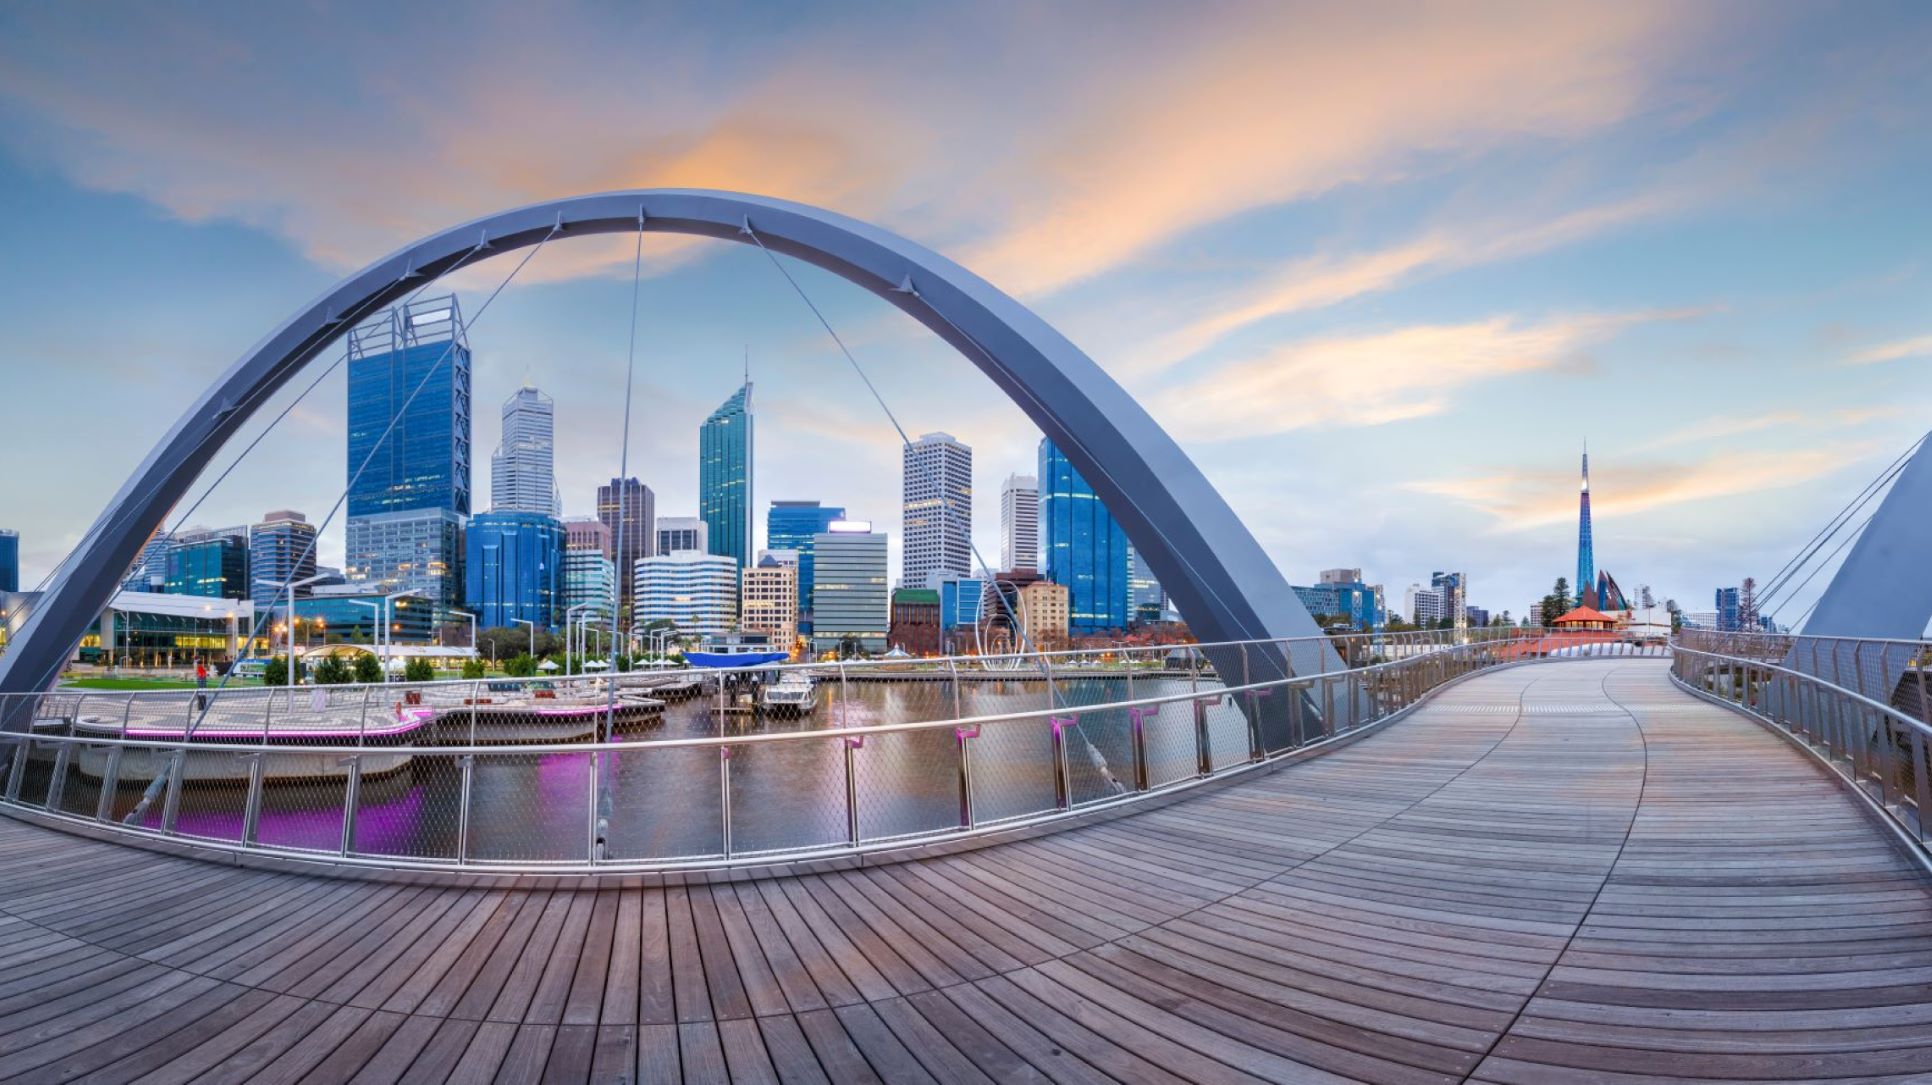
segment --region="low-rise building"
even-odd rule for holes
[[[920,588],[899,588],[892,593],[889,638],[889,645],[910,655],[929,656],[941,654],[943,646],[941,615],[941,596],[939,590]]]
[[[765,634],[773,646],[789,651],[794,650],[798,636],[798,573],[795,551],[763,551],[753,565],[742,572],[740,627],[744,632]]]
[[[670,622],[681,635],[712,636],[728,633],[738,624],[739,570],[736,558],[686,549],[636,560],[633,570],[633,622],[642,627],[658,621]]]

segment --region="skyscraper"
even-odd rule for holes
[[[218,530],[193,529],[177,534],[167,557],[166,593],[172,594],[239,599],[250,598],[248,533],[246,528],[235,527]]]
[[[558,623],[564,587],[562,561],[564,530],[560,521],[542,512],[493,511],[472,517],[467,532],[466,597],[468,608],[476,613],[479,626],[486,628],[507,627],[524,620],[541,627],[554,628]]]
[[[0,592],[17,592],[19,588],[19,537],[17,532],[10,530],[0,530]]]
[[[525,386],[511,395],[502,405],[502,438],[491,460],[492,509],[496,511],[518,511],[560,516],[561,504],[554,477],[554,400],[536,388]]]
[[[728,556],[702,554],[695,551],[680,551],[666,555],[657,555],[639,560],[634,567],[634,623],[641,626],[657,621],[670,621],[680,633],[694,635],[715,635],[729,632],[738,620],[740,570]]]
[[[609,619],[614,585],[614,565],[601,549],[571,547],[567,544],[562,556],[564,585],[562,602],[565,609],[581,607],[601,620]]]
[[[595,550],[608,559],[612,556],[612,540],[609,527],[600,519],[593,517],[574,517],[563,521],[566,548],[573,550]]]
[[[1467,626],[1467,577],[1465,573],[1436,571],[1432,573],[1431,585],[1442,601],[1442,611],[1440,616],[1450,619],[1453,628],[1461,629]]]
[[[464,519],[471,512],[470,389],[471,355],[455,297],[425,299],[389,311],[350,331],[348,345],[348,517],[345,527],[345,573],[352,582],[368,582],[387,591],[412,589],[444,607],[455,604],[462,594],[460,538]]]
[[[631,571],[636,561],[654,554],[655,517],[653,492],[635,478],[621,479],[613,478],[610,483],[598,487],[597,514],[608,530],[610,539],[608,553],[613,559],[624,603],[630,603],[634,586]]]
[[[1598,606],[1594,597],[1596,593],[1596,580],[1593,549],[1587,443],[1582,454],[1582,472],[1580,493],[1577,573],[1573,588],[1579,605]]]
[[[1167,599],[1164,589],[1139,551],[1130,544],[1129,603],[1129,622],[1136,625],[1161,621],[1167,608]]]
[[[1001,490],[1001,546],[1000,569],[1007,571],[1037,571],[1039,562],[1039,497],[1037,476],[1014,474],[1007,477]]]
[[[815,562],[813,570],[814,621],[812,635],[812,652],[839,651],[849,643],[870,654],[885,652],[890,616],[888,581],[887,534],[872,531],[869,521],[834,521],[813,539]]]
[[[1050,439],[1042,439],[1039,448],[1039,505],[1044,545],[1046,578],[1069,589],[1069,628],[1074,635],[1124,627],[1128,624],[1130,585],[1130,554],[1125,533],[1078,471]]]
[[[283,585],[311,578],[317,571],[315,548],[317,529],[300,513],[290,509],[267,512],[262,521],[250,527],[248,537],[250,580],[250,597],[258,608],[273,607],[286,596]]]
[[[814,538],[826,531],[833,522],[843,520],[847,514],[844,508],[822,506],[817,500],[782,500],[772,502],[767,518],[767,546],[773,550],[791,549],[798,553],[799,583],[800,633],[809,634],[813,629]]]
[[[930,579],[965,576],[972,571],[971,527],[972,509],[972,449],[946,433],[929,433],[904,446],[902,458],[902,585],[924,589]]]
[[[709,553],[732,557],[741,568],[749,564],[753,536],[752,513],[753,421],[751,410],[752,384],[748,380],[706,419],[699,431],[699,511],[708,528]]]

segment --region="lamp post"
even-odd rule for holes
[[[535,640],[536,632],[536,624],[533,620],[517,619],[512,619],[514,624],[524,624],[530,628],[529,646],[527,653],[534,661],[536,644]]]
[[[294,643],[295,618],[295,588],[308,586],[329,578],[328,573],[309,577],[299,581],[290,581],[285,585],[287,604],[287,623],[285,643],[288,655],[288,672],[287,681],[289,705],[292,713],[294,702],[294,688],[297,682]]]
[[[476,654],[478,639],[477,614],[452,608],[447,613],[468,618],[470,625],[470,632],[469,647],[473,658]]]
[[[382,605],[377,602],[362,600],[351,599],[347,601],[353,605],[370,608],[375,612],[372,616],[372,623],[374,630],[373,644],[379,663],[382,658],[380,651],[383,625]]]
[[[572,643],[574,635],[574,615],[579,611],[584,610],[592,604],[584,603],[565,608],[565,647],[566,651],[565,666],[566,677],[570,674],[570,665],[572,657]],[[581,652],[578,658],[582,658]]]
[[[382,621],[384,637],[383,644],[383,651],[379,652],[379,658],[382,662],[383,680],[386,684],[389,680],[389,652],[393,652],[393,641],[387,636],[391,630],[392,604],[401,599],[412,596],[426,598],[419,589],[412,588],[388,594],[383,599]]]

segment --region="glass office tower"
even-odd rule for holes
[[[348,508],[345,573],[352,582],[368,582],[389,592],[412,589],[443,606],[454,606],[462,596],[460,531],[471,509],[471,355],[455,296],[444,296],[393,309],[350,331],[348,347]]]
[[[1044,546],[1046,578],[1069,589],[1069,631],[1075,635],[1124,628],[1128,625],[1131,571],[1129,548],[1125,533],[1084,479],[1050,439],[1042,439],[1039,450],[1039,515]]]
[[[466,538],[465,597],[481,628],[508,627],[525,620],[544,628],[555,628],[559,623],[559,607],[564,591],[563,567],[564,529],[560,521],[544,513],[492,511],[471,518]]]
[[[752,486],[753,420],[750,407],[752,384],[748,381],[708,417],[699,430],[699,513],[707,525],[709,553],[734,558],[741,568],[749,564],[752,550]]]
[[[812,633],[814,557],[814,538],[828,529],[831,523],[845,519],[845,508],[822,506],[817,500],[784,500],[772,502],[767,518],[767,547],[772,550],[792,550],[798,552],[799,633]]]

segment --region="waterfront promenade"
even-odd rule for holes
[[[569,891],[431,888],[261,872],[169,857],[0,819],[0,1080],[299,1081],[1160,1081],[1591,1082],[1683,1080],[1924,1080],[1932,1068],[1932,896],[1917,870],[1833,779],[1758,723],[1675,690],[1660,659],[1549,662],[1485,673],[1441,691],[1411,716],[1348,747],[1161,808],[1015,844],[835,874],[683,887]]]

